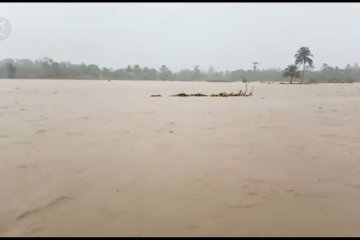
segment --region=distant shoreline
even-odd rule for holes
[[[124,81],[141,82],[145,81],[152,82],[230,82],[228,83],[235,82],[243,82],[241,81],[233,81],[219,80],[215,81],[209,80],[156,80],[158,79],[150,80],[140,80],[122,79],[64,79],[56,79],[38,78],[19,78],[9,79],[1,78],[0,81],[3,80],[9,81],[10,80],[71,80],[69,81],[74,80],[93,81]],[[258,81],[252,81],[255,82],[260,82]]]
[[[217,80],[133,80],[129,79],[127,80],[113,79],[107,80],[109,79],[56,79],[34,78],[18,78],[10,79],[0,78],[0,82],[3,81],[18,81],[16,80],[25,81],[39,80],[50,81],[101,81],[112,82],[110,81],[125,82],[186,82],[193,83],[197,82],[202,83],[243,83],[242,81],[238,80],[239,81]],[[349,84],[360,83],[356,81],[352,83],[340,82],[317,82],[313,83],[305,82],[303,84],[299,83],[293,83],[291,84],[287,82],[282,81],[278,80],[280,81],[249,81],[245,83],[249,83],[271,84],[290,85],[306,85],[327,84]]]

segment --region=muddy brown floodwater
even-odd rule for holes
[[[237,92],[244,87],[243,83],[129,81],[51,80],[0,80],[0,236],[360,236],[360,84],[338,84],[292,85],[248,83],[255,88],[253,97],[212,98],[208,97],[177,98],[168,96],[179,92],[209,94],[223,92]],[[151,98],[151,94],[161,94],[163,97]]]

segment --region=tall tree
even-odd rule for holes
[[[256,62],[251,63],[253,64],[253,70],[256,71],[257,69],[257,65],[260,63]]]
[[[7,63],[7,74],[9,79],[11,79],[15,78],[17,70],[15,66],[11,63]]]
[[[207,73],[209,78],[213,78],[215,73],[215,70],[213,66],[211,65],[209,68]]]
[[[290,82],[289,82],[291,85],[294,77],[296,78],[300,78],[300,71],[299,71],[297,66],[295,65],[289,65],[285,70],[283,73],[283,77],[290,77]]]
[[[166,65],[162,65],[160,68],[160,79],[163,80],[170,80],[172,72],[170,71]]]
[[[200,74],[199,65],[194,65],[193,75],[192,80],[196,80],[200,79]]]
[[[295,61],[295,65],[303,64],[303,72],[302,76],[301,83],[303,83],[305,71],[305,65],[307,64],[310,66],[314,65],[313,64],[313,60],[310,58],[314,56],[313,55],[309,49],[308,47],[301,47],[297,52],[295,55],[296,60]]]
[[[142,71],[141,67],[137,64],[133,66],[133,72],[135,73],[135,77],[137,80],[141,79],[141,71]]]
[[[128,66],[125,71],[126,71],[126,78],[129,80],[133,80],[135,78],[135,74],[133,69],[130,64],[129,66],[128,64]]]

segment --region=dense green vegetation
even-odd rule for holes
[[[259,64],[254,62],[254,68],[250,70],[246,70],[240,69],[232,71],[216,71],[213,66],[207,70],[202,69],[197,65],[189,69],[184,69],[180,71],[176,72],[171,71],[166,65],[162,65],[157,69],[136,65],[118,69],[102,68],[94,64],[73,64],[69,62],[57,62],[49,58],[45,58],[34,61],[27,59],[5,59],[0,61],[0,78],[5,79],[11,78],[30,79],[68,79],[131,80],[167,80],[196,81],[244,81],[245,78],[248,81],[263,81],[267,82],[280,81],[285,71],[281,69],[260,70],[255,66]],[[360,69],[357,64],[344,66],[344,68],[332,67],[324,63],[319,71],[313,71],[311,67],[307,67],[304,83],[314,82],[347,82],[360,81]]]

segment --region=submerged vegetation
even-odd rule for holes
[[[246,96],[244,97],[252,96],[253,94],[254,89],[252,86],[252,89],[250,93],[247,93],[247,84],[244,86],[246,87],[244,92],[241,90],[237,93],[230,92],[232,93],[221,92],[217,94],[205,95],[207,94],[198,93],[192,94],[180,93],[172,95],[170,96],[173,97],[231,97]],[[160,95],[150,95],[153,97],[158,96],[162,96]]]

